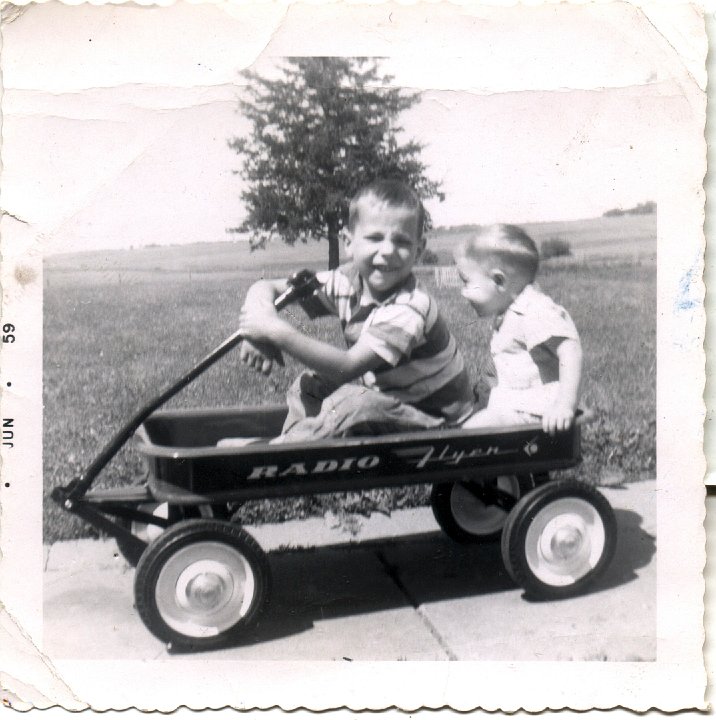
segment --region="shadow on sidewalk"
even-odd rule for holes
[[[614,557],[609,567],[602,578],[592,587],[592,592],[606,590],[620,586],[632,581],[638,577],[636,571],[648,565],[652,560],[656,552],[656,537],[643,530],[642,525],[642,518],[638,513],[627,510],[615,509],[618,531],[617,545]]]
[[[373,541],[352,545],[336,545],[305,550],[277,551],[269,554],[273,580],[270,604],[256,630],[240,644],[245,645],[299,634],[313,628],[315,623],[333,618],[372,613],[403,607],[418,607],[427,603],[490,595],[499,601],[499,594],[515,588],[502,563],[499,544],[465,546],[457,544],[438,531],[408,536],[392,541]],[[604,577],[591,589],[590,594],[606,591],[629,583],[637,578],[637,571],[651,563],[655,553],[655,538],[643,530],[641,516],[633,511],[615,510],[619,533],[615,557]]]

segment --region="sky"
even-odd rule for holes
[[[250,129],[236,108],[242,89],[239,71],[248,66],[263,74],[275,74],[281,57],[290,54],[343,54],[379,56],[398,86],[421,91],[421,102],[401,117],[406,136],[420,141],[430,177],[441,182],[446,200],[427,202],[436,225],[499,222],[527,222],[594,217],[613,207],[628,207],[657,197],[664,149],[692,109],[679,86],[695,71],[687,62],[674,63],[669,51],[680,36],[663,37],[631,8],[613,5],[467,9],[441,5],[412,8],[404,6],[305,6],[287,9],[276,4],[244,6],[177,4],[167,7],[66,5],[52,2],[33,6],[4,29],[3,66],[3,207],[39,235],[46,253],[228,239],[227,229],[242,222],[240,162],[226,142]]]

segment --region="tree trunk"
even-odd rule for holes
[[[338,267],[339,263],[339,230],[338,223],[336,222],[329,221],[327,234],[329,247],[328,260],[328,269],[332,270]]]

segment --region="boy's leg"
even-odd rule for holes
[[[322,412],[331,418],[330,425],[333,435],[341,437],[360,435],[377,435],[433,428],[445,425],[444,419],[432,416],[387,394],[358,385],[344,385],[324,401]]]
[[[348,384],[341,387],[324,400],[320,413],[314,417],[308,417],[293,425],[279,441],[284,442],[292,442],[333,437],[348,437],[362,435],[379,435],[394,432],[402,432],[440,427],[445,424],[444,420],[427,414],[388,395],[354,384]]]
[[[501,408],[495,405],[493,405],[479,411],[467,419],[461,426],[463,429],[493,427],[538,423],[542,422],[540,416],[509,408]]]
[[[336,386],[328,382],[312,371],[306,371],[299,375],[288,390],[287,397],[288,413],[282,429],[282,434],[286,433],[297,423],[316,416],[320,413],[322,404],[326,397],[336,390]]]

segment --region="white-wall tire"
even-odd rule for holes
[[[226,521],[201,519],[178,522],[152,542],[140,559],[135,578],[135,602],[141,618],[149,630],[159,639],[177,646],[204,649],[221,646],[236,638],[253,626],[268,596],[270,574],[265,554],[249,534],[238,526]]]
[[[503,530],[502,553],[506,568],[517,584],[522,586],[530,596],[545,598],[562,598],[579,594],[596,580],[607,568],[615,552],[617,529],[614,513],[606,499],[594,487],[572,480],[564,480],[548,483],[530,492],[515,505]]]

